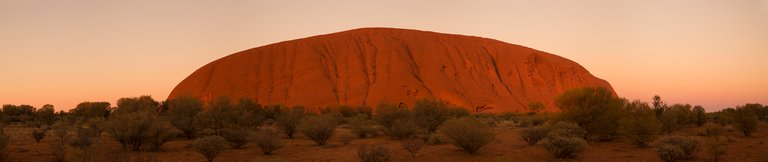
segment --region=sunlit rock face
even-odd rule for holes
[[[262,104],[302,105],[310,109],[339,104],[374,106],[381,102],[409,105],[422,98],[436,98],[474,111],[493,112],[527,112],[527,105],[532,102],[544,102],[547,111],[558,111],[554,104],[554,98],[566,90],[586,86],[601,86],[613,91],[609,83],[592,75],[576,62],[551,54],[526,47],[485,38],[414,30],[383,28],[364,28],[276,43],[239,52],[214,61],[198,69],[177,85],[169,95],[169,99],[184,95],[190,95],[206,101],[222,96],[233,98],[250,98]]]

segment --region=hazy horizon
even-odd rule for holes
[[[709,111],[751,103],[768,104],[768,0],[724,1],[710,0],[654,1],[581,1],[537,2],[489,0],[475,1],[397,1],[377,2],[343,1],[178,1],[109,1],[87,0],[60,1],[50,0],[0,0],[0,74],[0,104],[28,104],[39,108],[44,104],[54,104],[57,110],[67,110],[84,101],[106,101],[114,104],[118,98],[150,95],[157,100],[164,100],[176,84],[200,67],[212,61],[236,52],[278,42],[366,27],[391,27],[484,37],[532,48],[561,56],[579,63],[597,77],[608,81],[619,95],[628,99],[648,101],[658,93],[666,103],[702,105]]]

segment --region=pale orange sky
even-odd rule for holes
[[[513,0],[421,1],[392,0],[375,2],[354,0],[334,1],[305,0],[301,1],[191,0],[132,0],[128,1],[96,0],[0,0],[0,104],[28,104],[39,107],[47,103],[55,105],[56,109],[69,109],[84,101],[106,101],[114,103],[120,97],[151,95],[158,100],[164,100],[175,85],[198,68],[209,62],[235,52],[276,42],[364,27],[396,27],[486,37],[550,52],[578,62],[596,76],[609,81],[620,96],[647,101],[656,93],[669,103],[686,103],[702,105],[710,111],[755,102],[768,104],[768,0],[638,0],[634,1],[608,0],[517,1]]]

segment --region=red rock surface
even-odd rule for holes
[[[413,104],[417,99],[434,97],[470,109],[485,108],[490,112],[504,112],[525,111],[529,102],[544,102],[548,111],[555,111],[553,99],[567,89],[586,86],[601,86],[613,91],[609,83],[592,75],[577,63],[555,55],[525,47],[485,38],[403,29],[381,28],[364,28],[276,43],[239,52],[214,61],[200,68],[178,84],[170,94],[169,99],[182,95],[191,95],[207,101],[220,96],[235,98],[249,97],[262,104],[302,105],[312,108],[338,104],[374,106],[381,102]]]

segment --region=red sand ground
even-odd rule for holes
[[[203,66],[178,84],[168,97],[173,98],[187,94],[207,100],[222,96],[236,98],[249,97],[263,104],[302,105],[311,109],[334,104],[361,105],[375,105],[380,102],[412,104],[417,99],[435,97],[472,110],[479,108],[491,108],[486,112],[523,112],[530,102],[543,102],[549,111],[555,111],[553,99],[564,91],[575,87],[592,86],[601,86],[613,91],[609,83],[592,75],[584,68],[575,62],[552,54],[521,46],[485,38],[392,28],[364,28],[282,42],[243,51],[222,58]]]
[[[257,159],[280,159],[292,161],[358,161],[357,154],[358,147],[362,144],[381,144],[392,152],[393,161],[438,161],[442,162],[461,161],[588,161],[617,161],[624,162],[647,161],[660,161],[652,147],[644,148],[637,148],[626,141],[600,142],[590,141],[588,150],[574,159],[555,159],[539,145],[529,146],[519,138],[518,133],[520,129],[507,126],[497,126],[496,130],[498,133],[496,141],[481,149],[477,155],[469,155],[450,144],[436,145],[425,145],[417,155],[416,159],[411,159],[410,154],[404,150],[398,141],[382,136],[376,138],[356,139],[346,146],[341,146],[340,142],[334,141],[330,144],[336,146],[317,146],[310,140],[300,135],[294,139],[282,139],[287,143],[285,147],[275,152],[275,155],[260,155],[259,149],[249,143],[245,149],[227,149],[214,161],[225,162],[253,161]],[[746,162],[768,160],[768,130],[768,124],[761,123],[757,131],[750,137],[745,137],[736,131],[724,134],[734,137],[735,142],[726,142],[728,152],[722,157],[723,161]],[[34,142],[30,134],[32,128],[16,126],[7,126],[5,131],[10,134],[12,143],[8,148],[9,158],[13,161],[50,161],[52,157],[52,151],[48,144],[53,140],[49,135],[39,143]],[[204,157],[187,147],[191,141],[183,139],[179,139],[163,145],[161,152],[126,152],[127,157],[155,157],[160,161],[181,161],[188,162],[204,161]],[[106,135],[102,136],[100,152],[119,151],[121,146]],[[685,128],[672,133],[676,135],[688,135],[695,136],[698,128]],[[704,147],[691,161],[705,161],[709,156]],[[712,142],[712,138],[696,136],[705,142]],[[337,131],[347,131],[342,128]]]

